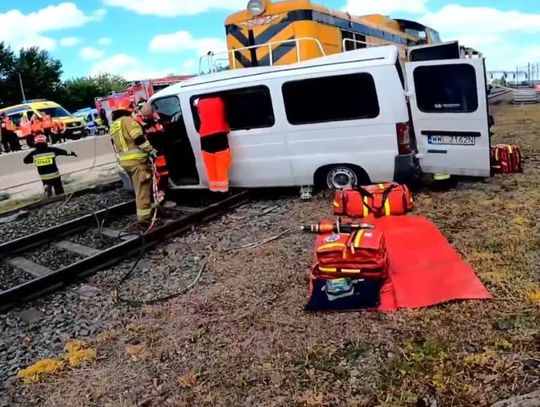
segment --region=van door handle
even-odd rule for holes
[[[405,96],[411,98],[415,96],[415,92],[411,90],[408,90],[404,92]]]

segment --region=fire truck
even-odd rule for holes
[[[137,81],[132,81],[125,90],[113,92],[108,95],[95,98],[95,104],[99,117],[103,120],[104,114],[109,124],[112,121],[111,116],[111,109],[108,100],[111,97],[130,96],[136,103],[141,100],[147,100],[158,91],[171,85],[191,78],[193,76],[187,75],[181,76],[172,76],[156,79],[149,79]]]

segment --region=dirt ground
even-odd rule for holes
[[[415,215],[424,215],[437,225],[466,262],[470,262],[494,299],[485,301],[461,301],[425,309],[385,313],[367,312],[311,314],[302,311],[307,297],[307,270],[310,264],[313,238],[309,235],[292,235],[251,250],[212,256],[199,284],[187,294],[166,304],[143,307],[138,317],[99,335],[87,345],[97,352],[94,362],[47,377],[35,384],[19,384],[11,392],[12,405],[69,406],[381,406],[429,405],[435,399],[439,406],[486,406],[513,395],[528,393],[540,388],[540,223],[540,106],[495,106],[495,141],[520,144],[525,158],[524,173],[497,177],[482,181],[461,181],[456,187],[441,192],[425,188],[415,195]],[[208,252],[208,247],[225,247],[240,240],[240,244],[266,238],[295,225],[312,222],[332,214],[329,198],[319,197],[309,202],[290,199],[283,212],[277,212],[261,233],[257,219],[242,217],[242,211],[201,228],[192,235],[170,243],[178,254]]]

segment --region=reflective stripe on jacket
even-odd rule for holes
[[[114,121],[110,129],[111,138],[121,164],[136,164],[146,162],[148,155],[153,149],[149,142],[144,139],[143,131],[140,125],[131,117],[125,116]]]

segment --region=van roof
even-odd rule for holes
[[[342,64],[354,62],[364,62],[366,67],[371,66],[394,65],[398,57],[398,50],[396,46],[392,45],[386,46],[379,46],[357,50],[349,51],[316,58],[292,64],[275,66],[255,67],[230,70],[198,76],[170,86],[158,92],[151,97],[150,100],[170,95],[174,95],[196,88],[201,89],[210,88],[222,82],[262,75],[267,76],[287,76],[289,71],[304,70],[317,72],[317,68],[337,64]]]

